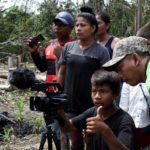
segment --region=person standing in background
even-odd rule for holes
[[[120,39],[114,36],[110,35],[109,36],[109,32],[111,25],[111,23],[110,18],[106,12],[102,11],[103,12],[100,12],[96,14],[96,18],[98,23],[98,27],[97,38],[98,42],[105,46],[108,50],[110,55],[110,58],[112,58],[113,50],[116,43],[116,41],[117,43]]]
[[[67,42],[74,41],[74,38],[70,37],[70,35],[73,29],[74,25],[74,20],[70,13],[66,12],[67,11],[63,11],[59,13],[58,13],[53,21],[53,25],[52,23],[53,28],[53,32],[56,38],[54,39],[52,39],[47,43],[43,52],[43,55],[40,54],[40,43],[38,43],[32,47],[30,47],[30,43],[32,42],[32,38],[28,39],[27,41],[28,49],[31,54],[34,63],[41,72],[45,72],[46,70],[46,81],[47,83],[56,82],[57,78],[57,62],[61,54],[62,48]],[[57,150],[59,150],[61,149],[60,138],[60,131],[57,123],[54,119],[54,122],[52,126],[53,135],[55,144],[57,148]],[[53,92],[55,89],[55,88],[50,86],[48,89],[48,90]],[[44,118],[48,118],[46,114],[44,114]]]
[[[69,43],[65,45],[63,49],[62,54],[58,62],[60,66],[58,73],[58,77],[57,80],[63,87],[64,85],[64,92],[67,94],[68,98],[68,107],[65,111],[68,115],[71,118],[76,116],[80,114],[84,111],[94,105],[93,104],[91,98],[91,90],[90,79],[93,73],[97,70],[101,68],[102,64],[109,60],[110,59],[109,54],[106,48],[100,44],[99,44],[94,40],[94,36],[97,31],[98,27],[96,19],[94,14],[91,8],[87,7],[83,7],[82,6],[81,11],[76,18],[75,27],[75,32],[78,40]],[[70,136],[72,144],[72,150],[84,150],[84,146],[83,135],[81,130],[77,130],[75,131],[70,133]]]
[[[53,21],[53,32],[56,38],[57,39],[52,39],[49,41],[48,42],[43,52],[43,55],[40,54],[40,44],[38,43],[32,47],[29,46],[31,41],[32,41],[32,38],[27,40],[28,49],[30,52],[34,62],[38,69],[42,72],[43,72],[47,71],[46,78],[46,82],[50,83],[51,82],[56,81],[56,61],[59,57],[61,53],[62,47],[68,42],[76,40],[70,36],[71,33],[74,26],[74,20],[72,16],[67,12],[65,11],[61,11],[63,12],[58,13]]]
[[[112,35],[109,35],[109,32],[111,27],[111,23],[109,15],[104,11],[102,11],[98,13],[97,12],[96,17],[98,24],[97,38],[98,42],[99,43],[106,47],[109,53],[110,57],[111,58],[112,58],[113,50],[116,43],[120,40],[119,38]],[[120,94],[117,98],[117,100],[115,101],[118,106],[119,104],[120,98]],[[122,84],[121,85],[122,87]]]

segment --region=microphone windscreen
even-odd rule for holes
[[[10,72],[9,76],[8,80],[9,78],[9,83],[14,86],[20,89],[25,89],[29,88],[33,86],[36,80],[36,78],[35,73],[31,70],[27,68],[18,68],[14,70],[11,72]]]

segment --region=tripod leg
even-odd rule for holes
[[[48,150],[52,150],[52,133],[53,132],[49,131],[47,133],[47,138],[48,146]]]
[[[60,142],[61,144],[60,139],[60,131],[58,123],[55,119],[53,123],[51,123],[51,129],[49,130],[52,130],[48,133],[52,132],[52,135],[51,133],[53,141],[56,148],[56,150],[60,150],[61,149],[61,145]]]
[[[40,143],[39,150],[43,150],[45,142],[46,142],[47,134],[45,131],[42,135]]]
[[[48,146],[48,150],[52,150],[52,146],[53,148],[52,143],[52,138],[54,143],[54,144],[56,148],[56,150],[61,150],[60,145],[60,141],[58,141],[58,140],[55,136],[50,126],[49,125],[47,134]]]
[[[52,136],[53,134],[52,138],[55,146],[57,150],[61,150],[60,138],[59,140],[56,134],[56,133],[53,132],[53,133]]]

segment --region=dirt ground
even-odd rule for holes
[[[42,116],[43,114],[42,112],[38,113],[40,112],[31,111],[29,108],[28,100],[27,99],[23,112],[23,124],[28,124],[33,126],[33,131],[30,129],[26,134],[20,135],[18,136],[17,134],[13,133],[8,142],[1,142],[0,146],[0,150],[38,150],[41,136],[41,132],[39,132],[37,133],[35,129],[36,129],[36,125],[35,125],[34,121],[37,117],[38,116]],[[0,112],[8,111],[8,118],[14,121],[16,121],[16,114],[17,110],[16,105],[17,99],[23,97],[23,93],[19,91],[11,92],[1,91],[0,96]],[[45,143],[45,147],[44,150],[47,150],[47,143]],[[27,130],[29,130],[25,128],[25,129],[22,128],[22,130]],[[28,97],[26,96],[25,96],[26,98]],[[44,126],[44,125],[45,124],[41,125]],[[8,128],[7,125],[6,128]],[[30,132],[31,130],[31,134]]]
[[[13,140],[11,140],[13,141],[7,144],[3,145],[0,146],[0,150],[34,150],[38,149],[39,145],[40,138],[39,135],[33,134],[29,135],[28,135],[20,139],[21,138],[17,138]],[[46,150],[47,150],[47,148],[43,148]]]
[[[38,150],[40,142],[41,134],[40,130],[38,133],[36,130],[36,125],[35,120],[38,116],[42,116],[43,118],[43,113],[41,112],[31,111],[29,107],[29,98],[35,93],[28,92],[30,91],[25,91],[13,89],[14,90],[7,88],[9,89],[5,90],[0,89],[0,113],[3,112],[7,112],[8,114],[8,118],[16,122],[17,120],[16,118],[18,109],[17,106],[17,104],[18,100],[22,99],[23,100],[25,105],[24,106],[22,114],[23,114],[23,118],[22,122],[26,124],[32,125],[33,129],[33,131],[30,130],[28,131],[32,131],[27,133],[22,135],[22,136],[16,134],[12,132],[12,134],[10,138],[7,142],[1,142],[0,140],[0,150]],[[47,141],[45,144],[44,150],[48,150],[47,145]],[[3,84],[2,81],[0,82],[1,86]],[[54,144],[53,146],[53,150],[55,150]],[[22,130],[27,130],[29,129],[23,129],[22,127]],[[44,125],[44,123],[43,123],[41,129]]]

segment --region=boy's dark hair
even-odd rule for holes
[[[91,25],[95,25],[96,26],[95,33],[97,32],[98,28],[98,24],[94,13],[92,9],[93,8],[91,8],[87,6],[83,6],[85,7],[81,7],[80,10],[81,12],[77,15],[77,19],[78,17],[82,17],[86,19]]]
[[[105,85],[109,86],[113,93],[114,94],[115,94],[119,95],[121,88],[121,80],[119,76],[116,72],[113,71],[99,70],[94,73],[93,74],[91,78],[91,82],[92,86],[101,86]]]

